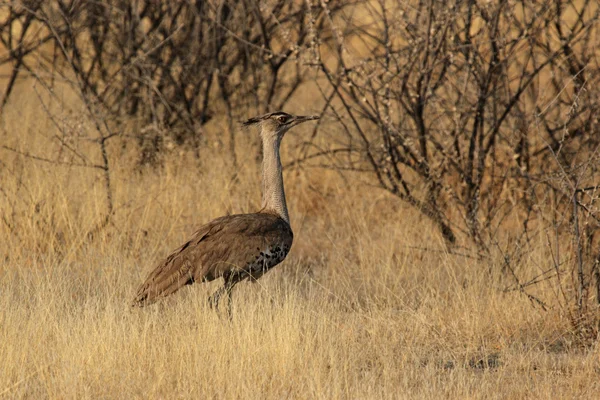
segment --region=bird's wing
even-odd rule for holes
[[[244,271],[251,275],[261,269],[272,267],[284,259],[292,243],[292,232],[287,223],[277,216],[259,213],[235,215],[219,218],[203,226],[192,235],[191,239],[173,252],[153,270],[138,290],[134,300],[134,305],[147,305],[174,292],[185,285],[204,280],[209,281],[231,272]]]

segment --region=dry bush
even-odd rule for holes
[[[339,152],[360,154],[347,167],[366,168],[375,174],[379,186],[412,205],[435,222],[448,243],[456,243],[456,231],[464,233],[482,249],[489,245],[506,214],[507,191],[523,191],[526,186],[522,181],[539,180],[561,169],[595,156],[599,142],[597,113],[600,102],[595,91],[587,90],[598,83],[598,56],[596,49],[597,20],[600,10],[589,2],[503,2],[495,4],[462,1],[447,3],[390,4],[382,1],[363,4],[368,19],[348,36],[338,34],[334,62],[316,55],[316,66],[323,71],[328,81],[323,90],[327,103],[347,136]],[[341,30],[339,26],[357,21],[332,22],[332,30]]]
[[[105,136],[130,134],[141,143],[141,163],[154,163],[166,137],[178,144],[189,143],[199,147],[205,124],[224,109],[227,118],[226,131],[235,162],[234,121],[246,115],[284,107],[306,77],[307,70],[301,66],[301,55],[310,39],[307,18],[313,19],[312,29],[319,29],[325,9],[304,1],[297,2],[281,1],[265,2],[224,0],[188,2],[110,0],[106,2],[91,2],[68,0],[45,2],[34,0],[13,3],[7,6],[0,24],[0,40],[9,53],[0,62],[12,66],[1,101],[2,106],[7,102],[19,75],[32,76],[51,93],[55,80],[64,81],[75,89]],[[333,1],[328,3],[327,12],[334,12],[342,7],[343,2]]]
[[[366,173],[368,182],[399,198],[433,221],[451,248],[457,245],[475,246],[480,257],[502,257],[501,269],[512,277],[519,292],[525,289],[514,266],[533,249],[532,238],[554,231],[552,243],[556,256],[554,262],[540,268],[545,280],[551,275],[561,287],[562,274],[573,278],[570,286],[578,294],[562,299],[585,315],[591,309],[596,321],[600,298],[588,290],[593,285],[600,289],[597,271],[598,244],[589,245],[589,254],[584,258],[583,243],[591,240],[600,220],[600,211],[592,193],[599,189],[600,135],[600,98],[594,89],[600,82],[600,54],[597,49],[599,6],[589,1],[463,2],[387,2],[383,1],[361,3],[362,18],[341,18],[328,20],[336,41],[326,53],[316,46],[313,66],[325,74],[326,82],[321,84],[324,106],[344,135],[326,149],[306,153],[302,160]],[[560,250],[560,242],[573,243]],[[583,224],[587,233],[578,228]]]

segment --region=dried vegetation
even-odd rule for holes
[[[600,245],[598,241],[600,166],[598,7],[595,1],[460,1],[442,2],[217,0],[202,2],[28,0],[0,3],[0,398],[589,398],[598,392],[599,356]],[[127,306],[138,283],[158,259],[180,244],[198,225],[222,214],[255,211],[259,203],[258,140],[238,127],[237,120],[280,107],[290,112],[322,114],[319,124],[291,131],[284,143],[285,178],[295,242],[287,261],[258,282],[236,287],[233,322],[218,317],[204,302],[214,287],[195,284],[155,307],[132,310]]]

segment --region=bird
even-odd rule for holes
[[[218,310],[219,299],[224,295],[228,297],[227,312],[231,319],[231,293],[236,284],[246,279],[256,280],[285,259],[291,249],[293,237],[286,201],[280,156],[280,144],[285,134],[293,127],[305,122],[319,119],[319,116],[295,116],[282,111],[278,111],[251,118],[241,124],[246,127],[259,125],[263,151],[262,170],[262,206],[257,213],[228,215],[218,218],[198,228],[186,242],[171,253],[155,267],[139,287],[132,303],[135,306],[146,306],[175,292],[182,287],[199,282],[209,282],[223,277],[223,285],[209,297],[209,306]]]

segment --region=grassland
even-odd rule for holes
[[[284,398],[363,399],[392,398],[594,398],[600,388],[600,349],[581,349],[573,344],[568,324],[550,282],[537,284],[535,294],[550,304],[546,312],[516,291],[503,291],[511,283],[495,273],[493,262],[449,254],[435,229],[415,211],[362,183],[364,178],[318,169],[286,170],[285,177],[295,242],[288,260],[258,282],[241,284],[234,290],[234,317],[231,322],[207,308],[206,299],[219,283],[189,286],[160,304],[140,310],[128,307],[136,287],[156,262],[174,248],[199,225],[225,213],[256,211],[260,199],[255,141],[241,137],[238,181],[232,180],[228,152],[210,136],[199,159],[177,148],[166,153],[161,169],[136,169],[133,149],[116,140],[109,146],[114,212],[108,225],[91,236],[87,234],[106,213],[104,185],[99,170],[42,162],[31,156],[56,156],[56,128],[41,109],[27,82],[22,83],[1,117],[0,142],[29,156],[0,149],[0,216],[0,398],[235,398],[280,399]],[[518,266],[521,276],[535,276],[551,257],[541,248]],[[287,136],[282,156],[289,161],[308,131],[298,128]],[[84,150],[91,160],[101,157],[92,145]],[[78,128],[82,135],[94,135],[84,121]],[[77,125],[77,113],[63,120]]]

